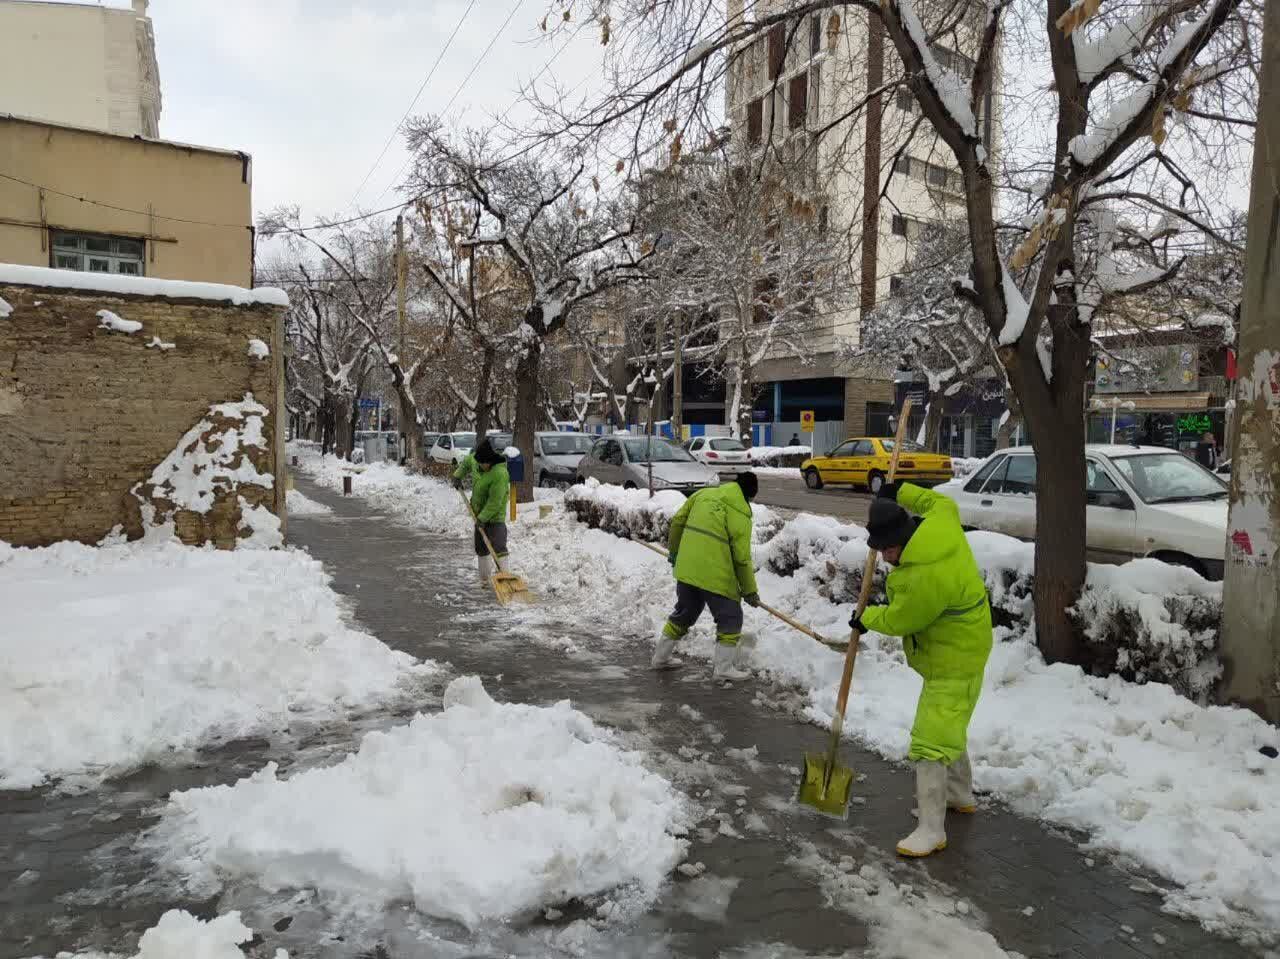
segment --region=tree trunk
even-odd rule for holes
[[[1012,438],[1017,429],[1022,422],[1022,418],[1019,406],[1012,390],[1006,390],[1005,403],[1008,415],[997,431],[996,444],[996,449],[1008,449],[1012,444]]]
[[[521,502],[531,502],[533,497],[533,446],[534,434],[539,414],[538,409],[539,380],[542,355],[540,342],[530,342],[516,364],[516,401],[514,435],[514,443],[521,451],[525,469],[524,479],[517,485],[517,500]]]
[[[404,455],[406,464],[416,468],[421,456],[421,432],[417,422],[417,406],[410,387],[397,365],[393,374],[393,380],[397,394],[399,410],[398,419],[401,433],[405,439]]]
[[[340,395],[336,399],[334,410],[334,453],[340,458],[349,460],[352,454],[354,433],[356,425],[357,412],[353,398]]]
[[[739,398],[738,421],[735,425],[741,440],[746,447],[750,448],[752,444],[752,417],[754,402],[753,370],[748,359],[744,356],[739,360]]]
[[[492,374],[494,362],[494,349],[485,346],[482,350],[482,363],[476,390],[476,418],[475,425],[478,438],[482,438],[491,427],[491,406],[490,401]]]
[[[1066,337],[1058,336],[1054,359],[1052,389],[1048,388],[1036,370],[1022,379],[1039,381],[1023,384],[1021,410],[1031,430],[1037,463],[1035,564],[1034,598],[1038,645],[1047,662],[1080,663],[1083,650],[1079,635],[1065,611],[1077,601],[1084,585],[1086,570],[1085,428],[1083,415],[1085,359],[1089,348],[1086,329],[1075,343],[1066,342]]]
[[[943,405],[938,396],[926,405],[925,417],[923,427],[923,436],[919,441],[928,449],[940,451],[938,440],[943,414]]]

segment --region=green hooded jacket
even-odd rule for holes
[[[734,600],[758,591],[751,557],[752,513],[738,483],[728,482],[716,487],[704,489],[691,495],[671,521],[667,547],[675,562],[675,577],[679,581]]]
[[[869,607],[861,618],[865,629],[902,638],[908,664],[924,678],[925,683],[912,732],[911,758],[951,762],[965,751],[968,723],[980,692],[984,669],[992,647],[992,620],[986,585],[963,532],[956,504],[946,496],[905,483],[898,489],[898,504],[923,518],[902,553],[900,564],[887,575],[888,606]]]
[[[484,524],[505,522],[509,506],[510,479],[507,466],[504,462],[493,465],[488,471],[483,471],[475,464],[475,478],[472,492],[471,505],[478,522]]]
[[[459,463],[452,475],[454,479],[470,480],[474,481],[479,475],[479,467],[474,456],[474,451],[466,455]]]

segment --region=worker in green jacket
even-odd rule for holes
[[[496,571],[494,561],[487,548],[481,530],[487,535],[497,559],[497,569],[502,569],[508,552],[506,517],[509,503],[510,479],[504,455],[493,448],[491,441],[487,439],[479,444],[474,453],[462,462],[454,474],[455,484],[460,485],[462,478],[474,470],[474,481],[471,499],[471,508],[475,518],[474,544],[480,581],[486,586]]]
[[[693,493],[671,521],[667,552],[677,580],[676,606],[658,637],[651,665],[656,669],[671,668],[680,664],[673,656],[675,644],[684,637],[705,609],[709,608],[716,624],[716,643],[713,662],[713,677],[726,680],[742,679],[750,675],[737,667],[738,646],[743,637],[742,600],[754,607],[760,605],[751,556],[752,516],[750,502],[758,492],[758,481],[753,473],[742,473],[736,480]]]
[[[926,856],[947,846],[944,825],[946,809],[968,814],[976,811],[966,732],[981,691],[985,666],[992,647],[992,619],[986,586],[963,530],[956,504],[946,496],[905,483],[885,484],[870,510],[868,543],[893,567],[886,580],[889,605],[870,607],[849,625],[860,634],[870,631],[902,638],[908,664],[924,678],[911,735],[909,759],[916,764],[918,827],[897,845],[898,854],[914,857]],[[919,516],[910,517],[903,507]]]

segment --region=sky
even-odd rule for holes
[[[160,125],[162,138],[246,151],[254,157],[254,211],[260,214],[282,204],[299,204],[306,220],[319,215],[336,217],[395,204],[407,160],[402,137],[395,135],[381,162],[373,166],[459,22],[464,23],[412,110],[416,114],[443,112],[465,125],[484,127],[495,114],[517,121],[531,114],[517,100],[520,83],[536,75],[556,56],[540,85],[554,78],[564,85],[590,91],[601,72],[602,46],[586,29],[566,46],[566,34],[549,38],[537,29],[548,0],[292,0],[151,0],[163,97]],[[480,63],[465,87],[462,80]]]

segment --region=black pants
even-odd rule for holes
[[[498,558],[503,558],[508,554],[507,543],[507,525],[501,522],[483,524],[484,532],[488,537]],[[477,556],[487,556],[488,552],[478,523],[474,533],[474,548]]]
[[[677,640],[683,637],[694,624],[705,609],[710,609],[717,630],[717,642],[736,646],[741,637],[744,617],[740,602],[683,582],[677,582],[676,607],[664,627],[664,635]]]

